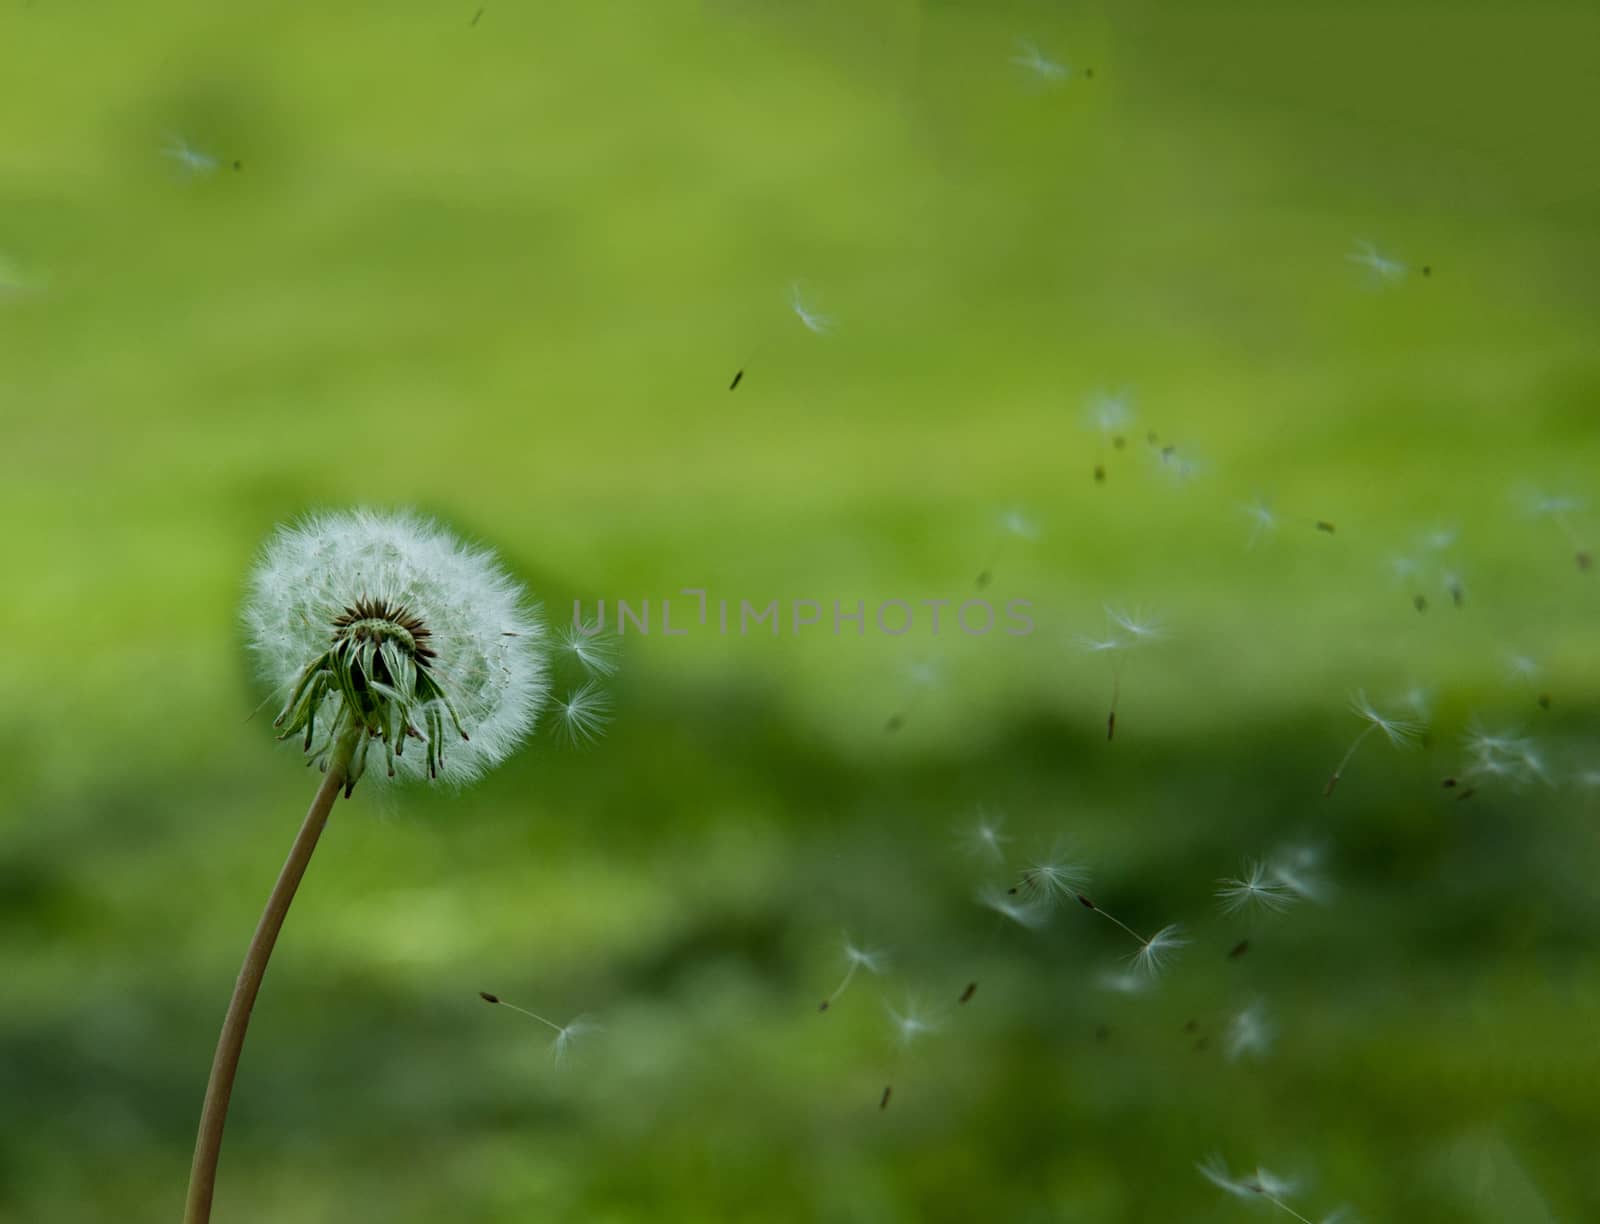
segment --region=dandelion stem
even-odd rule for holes
[[[1107,911],[1097,905],[1088,902],[1081,894],[1079,898],[1081,903],[1085,903],[1085,907],[1091,909],[1110,921],[1130,936],[1142,946],[1146,946],[1149,942],[1147,938]]]
[[[852,957],[848,966],[847,971],[839,985],[823,1000],[819,1007],[818,1011],[827,1011],[832,1004],[846,989],[854,977],[860,962],[856,958]]]
[[[276,939],[332,808],[343,786],[360,733],[359,725],[350,724],[331,751],[327,769],[268,900],[246,954],[225,1017],[206,1090],[188,1190],[184,1224],[206,1224],[210,1220],[217,1168],[230,1097],[250,1017]]]

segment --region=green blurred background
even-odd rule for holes
[[[1293,1203],[1313,1220],[1346,1202],[1369,1222],[1600,1220],[1600,970],[1597,583],[1528,491],[1584,497],[1600,460],[1600,164],[1593,156],[1600,12],[1583,3],[742,3],[142,5],[35,0],[0,11],[0,511],[9,525],[0,676],[0,1219],[176,1221],[213,1042],[244,946],[313,786],[291,750],[273,745],[236,623],[251,556],[274,525],[312,507],[412,504],[497,547],[560,623],[576,597],[659,601],[688,586],[737,601],[964,598],[992,564],[991,598],[1033,600],[1033,636],[627,636],[610,734],[578,751],[546,735],[467,793],[361,791],[337,810],[280,942],[251,1028],[222,1157],[218,1221],[1235,1221],[1253,1213],[1194,1172],[1207,1154],[1304,1178]],[[1126,998],[1095,985],[1131,941],[1075,906],[1038,932],[1002,924],[972,899],[1062,838],[1093,868],[1096,899],[1142,931],[1176,919],[1193,938],[1157,991]],[[1291,844],[1319,846],[1333,897],[1254,924],[1218,913],[1216,879]],[[1331,800],[1321,786],[1359,725],[1344,706],[1354,688],[1390,705],[1419,685],[1432,693],[1428,740],[1408,754],[1368,741]],[[1444,791],[1471,717],[1533,737],[1551,781]],[[1156,610],[1169,633],[1126,667],[1117,742],[1103,740],[1110,671],[1073,641],[1102,630],[1106,602]],[[559,1019],[587,1011],[602,1026],[556,1068],[539,1026],[476,999],[482,989]],[[893,956],[820,1016],[848,932]],[[1258,1000],[1278,1035],[1265,1058],[1228,1060],[1228,1018]],[[1090,398],[1126,386],[1138,419],[1121,451],[1085,423]],[[985,865],[960,844],[978,806],[1006,814],[1011,862]],[[929,1003],[940,1030],[897,1054],[885,1006]],[[1378,285],[1345,256],[1364,238],[1411,266],[1404,281]],[[1445,527],[1457,541],[1402,583],[1389,562]],[[1011,62],[1022,38],[1079,71],[1053,84]],[[816,336],[789,309],[794,282],[837,327]],[[176,138],[217,162],[196,174],[162,152]],[[1252,498],[1270,498],[1280,525],[1252,542]],[[1038,522],[1035,541],[1002,535],[1009,506]],[[1443,563],[1463,575],[1460,609],[1438,581]]]

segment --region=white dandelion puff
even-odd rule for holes
[[[1121,445],[1134,420],[1130,394],[1126,390],[1113,393],[1098,392],[1090,398],[1086,410],[1086,416],[1089,426],[1117,445]]]
[[[465,544],[434,521],[407,512],[385,513],[364,509],[313,515],[279,530],[266,546],[251,577],[243,618],[260,671],[275,691],[289,695],[277,722],[284,738],[302,732],[305,751],[324,764],[344,734],[355,736],[347,787],[362,777],[370,743],[382,741],[386,776],[466,783],[499,763],[526,737],[547,694],[545,632],[536,612],[490,551]],[[419,750],[405,752],[407,739],[419,740]]]
[[[1021,871],[1017,884],[1010,890],[1010,895],[1046,902],[1058,899],[1076,897],[1079,890],[1087,884],[1090,875],[1084,866],[1069,859],[1061,847],[1057,847],[1050,856],[1034,861]]]
[[[1108,619],[1125,633],[1135,642],[1149,642],[1157,640],[1165,636],[1165,632],[1158,620],[1135,607],[1132,611],[1108,606],[1104,609]]]
[[[1220,1156],[1213,1155],[1195,1166],[1201,1175],[1221,1190],[1235,1197],[1264,1201],[1303,1224],[1314,1224],[1311,1220],[1291,1206],[1286,1200],[1297,1191],[1298,1185],[1295,1181],[1281,1177],[1260,1166],[1251,1174],[1233,1175]],[[1326,1218],[1324,1222],[1338,1218],[1341,1213],[1336,1212],[1334,1216]]]
[[[1290,846],[1276,853],[1269,858],[1269,872],[1272,882],[1297,898],[1317,904],[1324,904],[1331,898],[1332,887],[1317,874],[1323,858],[1322,851],[1314,846]]]

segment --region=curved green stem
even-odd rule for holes
[[[205,1095],[186,1202],[184,1224],[207,1224],[210,1218],[218,1162],[228,1106],[250,1016],[275,942],[336,798],[345,782],[351,758],[361,730],[354,722],[344,732],[330,754],[325,775],[271,893],[249,946],[224,1020]]]

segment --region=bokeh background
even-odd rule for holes
[[[292,749],[274,745],[236,620],[251,557],[275,524],[316,506],[415,506],[496,547],[560,624],[576,598],[659,602],[690,586],[733,601],[937,599],[1031,599],[1032,636],[834,634],[625,636],[609,734],[579,750],[548,736],[461,795],[365,788],[336,810],[278,948],[251,1029],[222,1156],[219,1221],[1232,1221],[1272,1209],[1223,1195],[1194,1169],[1208,1155],[1301,1180],[1290,1202],[1308,1219],[1530,1222],[1600,1219],[1600,1018],[1598,573],[1574,564],[1600,520],[1574,504],[1565,534],[1537,498],[1585,499],[1600,461],[1600,166],[1592,154],[1600,12],[1582,3],[721,3],[144,5],[12,0],[0,22],[0,496],[9,566],[0,605],[0,1219],[30,1222],[177,1219],[212,1046],[244,946],[313,787]],[[1154,990],[1103,990],[1132,941],[1075,904],[1028,931],[974,903],[1060,842],[1092,871],[1097,901],[1141,931],[1178,920],[1192,939]],[[1310,852],[1327,896],[1253,921],[1219,912],[1216,881],[1296,846]],[[1076,639],[1104,632],[1106,604],[1154,612],[1167,632],[1126,663],[1116,741],[1103,735],[1112,673]],[[1473,720],[1523,735],[1540,768],[1450,791]],[[1322,785],[1359,727],[1346,702],[1359,689],[1429,728],[1407,753],[1369,737],[1331,799]],[[540,1026],[478,1000],[477,991],[599,1026],[556,1067]],[[819,1015],[850,936],[890,955]],[[1256,1004],[1276,1035],[1268,1050],[1229,1059],[1230,1018]],[[1092,425],[1094,397],[1123,393],[1134,417],[1121,450]],[[914,998],[938,1030],[897,1051],[889,1012]],[[1004,863],[968,853],[980,808],[1005,818]],[[1364,239],[1407,267],[1388,279],[1347,258]],[[791,310],[794,285],[834,326],[817,335]],[[1022,39],[1071,73],[1031,71]]]

